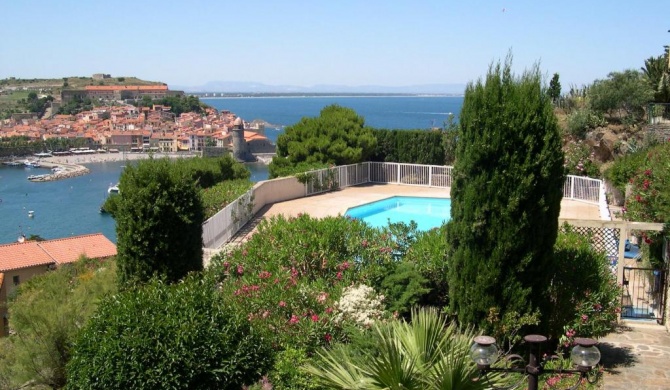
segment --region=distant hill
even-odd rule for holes
[[[159,82],[142,80],[135,77],[127,77],[121,76],[95,79],[91,77],[74,76],[70,77],[47,79],[24,79],[12,78],[0,79],[0,89],[14,90],[15,89],[46,89],[50,88],[60,90],[67,81],[67,88],[72,89],[78,89],[90,85],[162,85],[165,83]]]
[[[288,93],[292,94],[297,93],[336,93],[359,94],[370,93],[383,94],[463,94],[465,89],[465,84],[435,84],[400,86],[378,86],[372,85],[356,86],[334,85],[323,84],[308,87],[289,85],[270,85],[261,83],[247,82],[221,81],[210,81],[203,85],[199,86],[173,86],[174,89],[195,93],[216,92],[233,93],[231,92],[250,93]]]

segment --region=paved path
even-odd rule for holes
[[[639,389],[652,390],[670,389],[670,335],[663,326],[653,325],[641,325],[625,323],[618,332],[609,335],[598,341],[602,356],[601,362],[605,368],[604,379],[604,389],[611,390],[635,390]]]

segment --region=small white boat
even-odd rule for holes
[[[28,210],[28,216],[29,218],[33,218],[34,216],[34,211],[30,210],[29,212]]]
[[[39,161],[31,160],[25,160],[24,162],[24,166],[28,168],[39,168],[40,166]]]
[[[108,194],[118,194],[120,191],[117,183],[116,185],[110,185],[108,189]]]

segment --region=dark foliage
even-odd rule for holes
[[[268,343],[255,333],[246,317],[238,315],[225,304],[214,283],[199,280],[194,277],[170,286],[154,280],[140,288],[129,290],[108,298],[101,303],[97,313],[83,330],[74,348],[74,352],[68,367],[67,389],[238,389],[257,380],[272,364],[272,351]]]
[[[396,130],[374,129],[373,133],[377,140],[377,145],[370,158],[371,161],[390,162],[408,163],[432,165],[445,165],[444,156],[443,133],[438,130]]]
[[[183,163],[176,163],[167,159],[150,159],[139,162],[136,166],[130,165],[122,173],[119,186],[120,194],[116,212],[119,279],[121,284],[131,284],[137,281],[146,281],[156,274],[160,275],[170,282],[178,281],[191,271],[202,270],[202,223],[204,219],[204,210],[195,180],[188,170],[183,168]]]
[[[452,219],[448,225],[447,236],[452,248],[449,260],[449,287],[451,308],[461,323],[487,327],[486,317],[491,309],[498,309],[504,317],[505,312],[529,313],[539,309],[544,314],[545,304],[541,296],[547,284],[547,270],[551,263],[553,247],[557,236],[559,211],[564,179],[563,156],[557,121],[554,115],[550,98],[542,87],[540,71],[537,67],[517,78],[511,72],[511,57],[503,64],[491,66],[485,80],[468,85],[460,118],[460,130],[452,191]]]

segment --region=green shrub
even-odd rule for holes
[[[448,268],[447,254],[448,250],[448,242],[444,239],[446,232],[446,224],[438,228],[432,229],[428,231],[417,234],[416,239],[408,249],[403,259],[403,263],[412,264],[421,277],[425,281],[421,284],[427,291],[418,295],[417,303],[422,306],[444,307],[448,305],[448,282],[447,278]],[[394,306],[392,299],[393,295],[385,290],[381,290],[388,298],[387,304],[392,307]],[[406,315],[411,307],[406,306],[404,309],[399,311]]]
[[[238,198],[254,186],[248,179],[237,179],[235,180],[227,180],[214,185],[208,188],[204,188],[200,192],[204,209],[205,219],[210,218],[230,203]]]
[[[592,110],[587,108],[582,108],[573,112],[567,116],[567,127],[568,133],[578,139],[584,139],[589,130],[606,125],[606,123],[603,117]]]
[[[637,174],[638,170],[642,167],[647,154],[645,150],[639,152],[626,154],[615,159],[613,164],[604,172],[605,177],[618,189],[624,194],[626,186],[633,178]]]
[[[559,234],[555,247],[554,263],[551,269],[551,282],[546,290],[552,305],[546,332],[556,339],[566,342],[575,337],[589,337],[598,338],[606,335],[615,329],[621,291],[616,282],[616,278],[609,266],[609,262],[604,254],[593,249],[589,238],[571,231],[570,227],[564,227],[565,232]]]
[[[566,174],[570,175],[583,176],[594,178],[600,177],[600,163],[595,160],[595,156],[588,145],[587,145],[580,141],[576,142],[570,142],[565,149],[565,164]]]
[[[392,162],[421,164],[432,165],[444,165],[444,146],[442,141],[443,135],[441,131],[420,129],[412,130],[398,130],[374,129],[373,133],[377,140],[376,146],[369,161]]]
[[[184,165],[165,159],[150,159],[141,161],[136,165],[129,165],[122,173],[119,186],[120,192],[117,210],[115,214],[117,235],[119,283],[123,285],[131,285],[137,281],[145,281],[156,275],[160,275],[172,282],[179,280],[189,272],[202,270],[202,224],[204,220],[204,212],[201,198],[194,180],[187,170],[181,169]]]
[[[390,233],[371,228],[360,221],[341,217],[313,218],[307,215],[301,215],[295,218],[276,216],[261,222],[256,233],[243,245],[226,254],[215,257],[208,271],[221,281],[222,292],[241,314],[248,318],[274,340],[275,347],[281,349],[288,345],[312,353],[317,346],[327,345],[332,341],[343,339],[342,324],[336,320],[337,312],[335,307],[343,288],[357,282],[378,286],[393,261],[392,255],[394,244]]]
[[[17,389],[29,382],[36,386],[42,385],[53,388],[64,387],[66,378],[65,367],[71,356],[73,344],[81,328],[93,314],[101,298],[116,291],[116,268],[113,260],[101,261],[88,259],[83,257],[74,263],[62,265],[55,270],[35,277],[20,285],[14,298],[9,302],[10,324],[13,333],[8,337],[0,338],[0,389]]]
[[[308,390],[323,389],[313,380],[312,376],[306,373],[302,368],[307,362],[311,361],[311,359],[304,350],[294,348],[289,346],[285,350],[278,352],[274,366],[268,377],[270,383],[274,389],[283,390]]]
[[[179,284],[169,285],[153,280],[141,287],[123,292],[102,302],[97,313],[83,330],[74,348],[74,353],[68,367],[68,389],[213,389],[240,389],[242,385],[254,383],[271,367],[273,355],[268,343],[256,333],[247,319],[238,315],[225,302],[213,283],[192,277]]]

